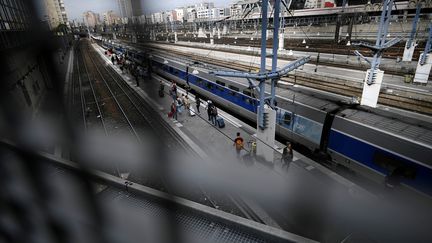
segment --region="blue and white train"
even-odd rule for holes
[[[382,183],[385,177],[392,174],[400,179],[402,185],[408,188],[425,195],[432,196],[432,123],[426,119],[424,121],[383,111],[366,110],[360,107],[351,107],[329,100],[284,89],[277,89],[277,124],[276,131],[279,136],[307,147],[312,151],[325,153],[331,161],[349,168],[353,171],[375,181]],[[225,109],[252,122],[256,121],[257,106],[259,102],[245,80],[234,78],[224,78],[215,76],[201,70],[196,74],[190,73],[191,68],[184,61],[177,58],[153,55],[151,62],[152,71],[170,80],[174,80],[181,85],[188,83],[193,90],[201,96],[209,98]],[[131,49],[128,54],[139,63],[145,60],[143,54]]]

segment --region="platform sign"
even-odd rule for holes
[[[258,139],[257,140],[257,155],[262,157],[263,158],[268,162],[274,162],[274,146],[275,142],[276,120],[276,111],[268,107],[264,107],[264,112],[268,114],[268,127],[263,130],[259,128],[259,122],[257,122],[257,133],[256,135]]]
[[[415,48],[417,45],[414,40],[411,42],[411,46],[408,46],[409,42],[410,41],[407,41],[405,47],[403,55],[402,61],[407,62],[413,61],[412,60],[412,59],[414,52]]]
[[[423,66],[420,63],[420,59],[422,58],[419,58],[419,63],[418,63],[414,79],[414,83],[425,84],[427,84],[429,77],[430,72],[432,67],[432,54],[427,54],[426,60]],[[423,55],[424,55],[424,53],[420,54]]]
[[[375,80],[373,84],[369,85],[367,83],[368,78],[369,74],[372,71],[368,68],[364,82],[363,91],[361,99],[361,105],[367,106],[371,107],[376,108],[383,78],[384,74],[384,71],[380,70],[377,71]]]

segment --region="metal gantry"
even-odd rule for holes
[[[417,29],[417,27],[419,20],[420,13],[422,4],[419,2],[417,5],[415,18],[414,18],[412,27],[411,31],[407,44],[408,49],[411,48],[412,44],[414,40]]]
[[[424,65],[425,64],[427,59],[427,55],[431,52],[432,48],[432,23],[430,23],[429,26],[429,32],[427,42],[425,46],[424,52],[423,53],[420,58],[420,62],[419,60],[420,65]]]
[[[363,42],[353,43],[352,45],[365,47],[372,50],[374,54],[372,61],[369,60],[362,55],[361,55],[359,51],[355,51],[354,53],[361,58],[367,61],[371,66],[369,74],[367,78],[367,84],[371,86],[374,82],[381,62],[383,52],[388,48],[396,44],[401,41],[401,38],[395,38],[387,42],[386,43],[386,39],[388,32],[389,23],[391,18],[391,13],[393,5],[393,0],[385,0],[379,26],[377,38],[375,45],[372,45],[368,43]]]
[[[248,79],[250,87],[253,88],[258,89],[260,102],[258,112],[258,125],[260,129],[264,130],[267,126],[264,116],[264,108],[266,101],[270,101],[270,106],[274,108],[275,91],[277,82],[282,76],[286,75],[291,71],[303,65],[310,60],[310,56],[304,57],[290,63],[280,69],[277,69],[277,60],[279,24],[279,19],[281,0],[275,0],[274,7],[273,31],[272,62],[272,67],[271,71],[266,71],[266,60],[267,56],[266,43],[267,36],[268,14],[268,0],[263,0],[261,4],[262,16],[261,45],[261,58],[260,71],[257,73],[252,73],[233,71],[215,71],[210,73],[220,76],[235,77],[240,77]],[[271,80],[271,93],[270,97],[265,97],[265,86],[266,80]],[[253,80],[259,81],[258,85],[255,84]]]

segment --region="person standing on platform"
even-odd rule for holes
[[[237,157],[238,158],[240,158],[241,152],[242,148],[243,150],[244,144],[244,139],[240,136],[240,132],[237,132],[237,135],[235,139],[234,138],[234,142],[233,146],[235,146]]]
[[[198,95],[196,97],[196,105],[197,113],[200,114],[200,109],[201,101]]]
[[[290,142],[287,142],[286,146],[283,150],[281,162],[282,162],[282,167],[286,167],[285,166],[288,168],[293,159],[293,153],[292,146]]]
[[[114,65],[115,63],[115,59],[113,54],[111,57],[112,64]]]
[[[216,127],[217,123],[216,125],[216,121],[218,114],[217,108],[214,103],[213,105],[212,103],[211,112],[211,118],[213,125],[215,125]]]

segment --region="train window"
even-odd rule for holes
[[[251,90],[249,89],[244,89],[243,91],[243,95],[244,94],[251,97],[252,95]]]
[[[235,91],[239,92],[239,88],[235,87],[236,86],[229,85],[228,88]]]
[[[221,90],[219,91],[224,91],[224,87],[219,85],[216,85],[216,89]]]
[[[178,75],[179,73],[179,71],[175,69],[174,71],[174,75]]]
[[[404,177],[408,179],[414,179],[416,175],[416,170],[412,166],[406,165],[406,163],[395,157],[384,153],[380,151],[376,151],[373,157],[373,162],[382,168],[383,168],[389,171],[391,174],[400,176]]]
[[[225,83],[220,81],[216,80],[216,83],[222,86],[225,86]]]
[[[206,87],[209,89],[213,89],[213,84],[209,82],[207,82]]]
[[[252,100],[250,98],[244,97],[243,96],[244,101],[248,104],[252,104]]]
[[[204,81],[200,78],[197,79],[197,83],[199,86],[203,86],[204,85]]]
[[[283,116],[283,121],[286,125],[290,125],[291,123],[292,117],[291,113],[287,112],[285,112]]]
[[[173,73],[173,68],[171,67],[169,67],[169,72],[172,73]]]

